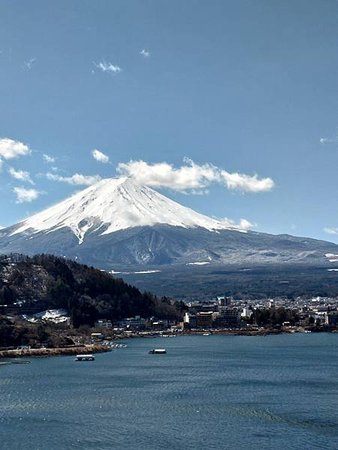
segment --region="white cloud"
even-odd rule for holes
[[[148,50],[144,49],[143,48],[140,52],[140,56],[141,55],[146,58],[150,57],[151,55],[151,54]]]
[[[324,232],[326,232],[328,234],[334,235],[338,235],[338,227],[326,227],[325,229],[324,227]]]
[[[51,164],[55,163],[56,159],[56,158],[47,154],[43,154],[43,159],[46,163]]]
[[[241,219],[239,225],[239,227],[243,230],[249,230],[255,227],[256,225],[250,222],[246,219]]]
[[[27,70],[31,70],[31,69],[33,65],[36,61],[36,58],[33,58],[29,59],[30,60],[24,62],[24,65]]]
[[[338,136],[334,138],[321,138],[320,141],[321,144],[333,144],[338,143]]]
[[[30,148],[25,144],[19,141],[17,141],[7,138],[3,138],[1,139],[0,140],[0,158],[7,160],[30,154],[31,152]]]
[[[244,174],[236,173],[230,173],[224,170],[221,170],[221,175],[227,188],[231,190],[239,190],[243,192],[259,192],[270,191],[274,186],[274,181],[270,178],[265,178],[259,179],[257,175],[252,176]]]
[[[8,173],[14,178],[21,181],[28,182],[32,184],[34,184],[34,183],[31,178],[29,172],[21,170],[15,170],[13,167],[9,168]]]
[[[48,172],[46,175],[47,179],[51,181],[63,182],[66,183],[73,185],[83,185],[88,186],[93,184],[101,180],[101,177],[97,175],[93,176],[87,176],[80,174],[77,173],[71,176],[67,177],[62,176]]]
[[[109,157],[102,152],[96,149],[95,149],[91,152],[93,157],[96,161],[98,161],[104,163],[108,163],[109,161]]]
[[[16,203],[19,203],[30,202],[38,198],[42,193],[40,192],[35,189],[27,189],[20,187],[16,187],[12,190],[16,195],[17,198]]]
[[[236,173],[230,173],[215,166],[208,163],[201,165],[196,164],[191,160],[185,158],[184,165],[176,169],[172,165],[165,162],[153,164],[149,164],[144,161],[130,161],[127,163],[119,163],[117,167],[117,171],[120,175],[133,177],[138,183],[154,187],[166,187],[174,190],[183,192],[189,190],[189,193],[199,192],[212,184],[223,184],[229,189],[233,190],[235,189],[244,192],[262,192],[271,190],[274,186],[274,181],[270,178],[264,178],[260,179],[257,175],[252,176]]]
[[[256,225],[250,222],[246,219],[240,219],[240,222],[238,223],[231,219],[225,218],[223,219],[216,219],[227,227],[229,228],[233,228],[237,230],[243,231],[247,231],[250,230],[256,226]]]
[[[3,161],[1,158],[0,160],[0,173],[2,170],[3,165]]]
[[[115,65],[109,62],[101,61],[103,62],[95,63],[96,62],[92,63],[99,69],[104,72],[113,73],[119,73],[123,70],[117,65]]]
[[[172,165],[165,162],[153,164],[149,164],[144,161],[131,161],[127,163],[119,163],[116,170],[122,175],[133,177],[138,183],[155,187],[167,187],[179,191],[183,191],[187,189],[203,189],[219,178],[216,167],[207,164],[200,166],[193,163],[194,162],[186,161],[190,165],[185,165],[179,168],[174,168]]]

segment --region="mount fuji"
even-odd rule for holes
[[[177,203],[147,187],[138,185],[130,178],[114,178],[103,180],[48,209],[29,218],[11,230],[10,235],[14,236],[28,233],[33,235],[39,232],[55,232],[64,228],[68,228],[78,240],[79,246],[93,234],[98,231],[101,236],[109,235],[119,231],[137,227],[152,226],[159,224],[164,224],[170,226],[188,228],[201,228],[211,231],[226,229],[241,229],[241,224],[237,226],[230,221],[218,221],[198,213]]]
[[[192,270],[201,270],[201,266],[215,267],[235,265],[245,267],[252,267],[262,265],[299,265],[331,268],[335,255],[338,261],[338,245],[324,241],[287,235],[273,235],[248,230],[246,220],[236,224],[229,220],[217,220],[198,213],[175,202],[148,187],[138,185],[132,178],[112,178],[102,180],[65,200],[15,225],[0,230],[0,254],[21,253],[30,255],[40,253],[48,253],[65,257],[106,270],[140,273],[155,272],[167,267],[179,267]]]
[[[200,214],[173,201],[150,188],[139,185],[129,178],[112,178],[103,180],[59,203],[13,226],[0,230],[0,253],[20,252],[25,254],[48,253],[55,254],[102,266],[113,264],[137,264],[141,265],[171,263],[186,261],[193,261],[193,254],[210,259],[210,251],[197,244],[196,237],[201,235],[218,238],[221,231],[236,231],[240,233],[246,233],[247,222],[243,219],[238,226],[230,220],[216,220]]]

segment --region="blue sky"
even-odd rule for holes
[[[61,0],[57,2],[0,0],[0,225],[8,226],[62,199],[98,178],[126,174],[141,178],[173,199],[202,213],[220,218],[245,219],[254,224],[257,231],[303,235],[338,242],[338,2],[333,0],[208,0],[166,0],[95,0]]]

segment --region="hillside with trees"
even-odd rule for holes
[[[16,254],[0,257],[0,314],[33,314],[42,310],[63,308],[69,312],[72,324],[76,328],[82,325],[93,326],[98,319],[108,319],[114,321],[137,315],[144,317],[154,316],[160,319],[175,319],[182,316],[183,304],[171,300],[165,297],[159,298],[149,292],[145,293],[106,272],[59,257],[44,254],[31,257]]]

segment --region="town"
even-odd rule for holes
[[[78,344],[89,343],[93,344],[100,341],[147,336],[173,336],[178,334],[207,333],[254,335],[302,332],[338,332],[338,298],[320,297],[306,299],[302,298],[290,299],[283,298],[252,300],[234,300],[230,297],[224,296],[218,296],[217,298],[206,302],[194,301],[186,303],[185,311],[182,312],[182,320],[160,319],[156,317],[147,317],[135,316],[116,321],[105,319],[100,319],[95,322],[94,327],[82,326],[76,331],[72,325],[70,317],[65,309],[43,311],[32,316],[24,315],[19,317],[7,316],[7,320],[25,322],[41,326],[49,326],[60,330],[61,335],[71,337],[70,341]]]
[[[116,333],[126,334],[135,332],[139,334],[161,334],[165,332],[176,333],[208,330],[216,332],[226,331],[241,334],[246,333],[251,334],[258,330],[262,332],[331,331],[338,330],[338,298],[317,297],[308,299],[299,298],[293,299],[285,299],[281,298],[271,299],[234,301],[231,297],[221,296],[207,302],[193,301],[186,303],[187,308],[182,321],[159,320],[155,318],[144,318],[137,316],[113,323],[109,320],[100,320],[95,323],[95,328],[112,329]]]

